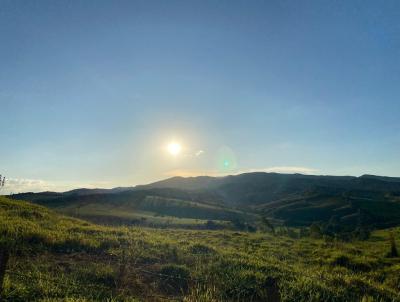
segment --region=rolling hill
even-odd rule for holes
[[[155,224],[156,217],[164,216],[171,224],[171,219],[191,219],[188,224],[200,219],[202,224],[208,220],[223,221],[241,220],[256,224],[262,215],[292,226],[305,226],[317,222],[328,222],[333,219],[344,225],[355,226],[361,222],[379,228],[400,225],[400,178],[365,175],[360,177],[342,176],[323,176],[292,174],[264,173],[258,172],[222,177],[175,177],[150,184],[126,188],[106,189],[80,189],[63,193],[48,192],[16,194],[12,198],[32,201],[71,215],[80,216],[100,222],[104,220],[120,223],[136,223],[143,222]],[[183,223],[177,221],[178,226]]]
[[[390,233],[398,241],[400,237],[400,228],[374,231],[370,240],[337,243],[332,240],[316,239],[297,232],[295,237],[262,232],[252,233],[225,230],[221,231],[147,228],[135,227],[102,226],[62,215],[39,205],[0,197],[0,249],[6,247],[10,255],[2,294],[2,301],[183,301],[187,302],[210,301],[342,301],[399,301],[400,258],[388,256]]]

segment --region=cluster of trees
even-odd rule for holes
[[[235,227],[234,228],[240,231],[252,232],[256,232],[257,231],[257,227],[245,221],[243,221],[237,218],[235,218],[231,220],[231,224]]]
[[[309,231],[310,237],[315,238],[334,238],[345,241],[350,241],[355,239],[358,240],[367,240],[370,236],[372,230],[370,226],[364,225],[357,225],[356,227],[344,226],[331,221],[327,223],[314,223],[310,226]]]
[[[371,234],[372,228],[368,215],[359,211],[358,214],[358,221],[355,226],[341,223],[338,217],[334,216],[326,223],[320,222],[313,223],[308,227],[293,228],[288,226],[275,226],[265,215],[261,218],[260,223],[256,226],[239,219],[233,219],[230,221],[232,226],[237,230],[247,232],[255,232],[259,230],[271,233],[278,236],[287,236],[293,238],[300,238],[309,237],[317,239],[333,239],[346,241],[359,240],[368,240]],[[387,257],[399,257],[399,253],[397,247],[394,235],[393,233],[389,233],[390,250],[387,255]],[[214,221],[210,220],[205,225],[205,229],[215,230],[220,228]]]
[[[323,238],[321,237],[334,238],[339,239],[345,241],[350,241],[355,239],[360,240],[367,240],[370,236],[372,229],[372,225],[370,222],[370,218],[368,214],[359,210],[357,214],[357,221],[356,225],[343,223],[337,216],[332,216],[328,222],[316,222],[311,225],[309,229],[310,236],[314,238]]]
[[[308,227],[298,227],[294,228],[289,225],[277,226],[272,223],[268,217],[264,216],[261,219],[259,226],[261,230],[277,235],[282,235],[294,238],[310,237],[315,238],[326,238],[337,239],[345,241],[358,240],[367,240],[370,236],[372,229],[371,219],[368,213],[359,210],[356,219],[357,220],[356,224],[343,223],[338,216],[332,216],[328,222],[315,222]],[[243,224],[234,223],[234,225],[240,229],[244,229]]]

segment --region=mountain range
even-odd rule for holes
[[[326,176],[256,172],[222,177],[201,176],[197,177],[174,177],[146,185],[108,189],[78,189],[62,193],[50,192],[13,194],[12,199],[26,200],[46,206],[67,214],[81,217],[101,223],[116,223],[120,224],[143,223],[150,225],[157,225],[165,223],[181,225],[201,224],[211,220],[222,224],[235,220],[240,220],[254,223],[262,217],[267,217],[276,223],[292,226],[306,226],[316,222],[327,222],[333,219],[344,225],[358,225],[362,219],[364,223],[378,228],[391,226],[400,224],[400,178],[368,175],[358,177],[348,176]]]

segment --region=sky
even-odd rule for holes
[[[0,173],[8,178],[2,193],[51,190],[63,191],[79,187],[111,187],[143,184],[173,176],[222,175],[255,171],[358,176],[364,174],[400,176],[400,1],[277,1],[206,1],[140,1],[108,0],[42,1],[0,0]],[[180,145],[181,153],[173,155],[166,147],[172,142]]]

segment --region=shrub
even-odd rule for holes
[[[190,272],[188,268],[184,266],[172,264],[168,264],[163,266],[159,271],[160,276],[161,280],[160,285],[160,290],[166,293],[171,295],[176,294],[188,292],[190,276]]]
[[[193,254],[201,255],[210,254],[214,254],[215,252],[216,251],[212,248],[208,246],[201,244],[193,244],[189,249],[189,251]]]
[[[322,233],[321,229],[319,225],[315,223],[313,223],[310,227],[310,237],[315,238],[320,238],[322,237]]]
[[[389,236],[390,244],[390,251],[388,255],[388,257],[397,257],[399,256],[397,248],[396,243],[394,236],[395,235],[391,232]]]
[[[97,249],[90,240],[81,238],[70,238],[62,242],[58,242],[54,244],[53,245],[53,250],[57,252],[67,253],[76,252],[93,252]]]
[[[205,228],[207,229],[214,230],[218,229],[218,225],[213,221],[212,220],[208,220],[205,224]]]
[[[331,265],[344,267],[354,271],[369,271],[372,267],[366,263],[363,263],[355,261],[349,257],[345,255],[340,255],[336,257],[331,261]]]

